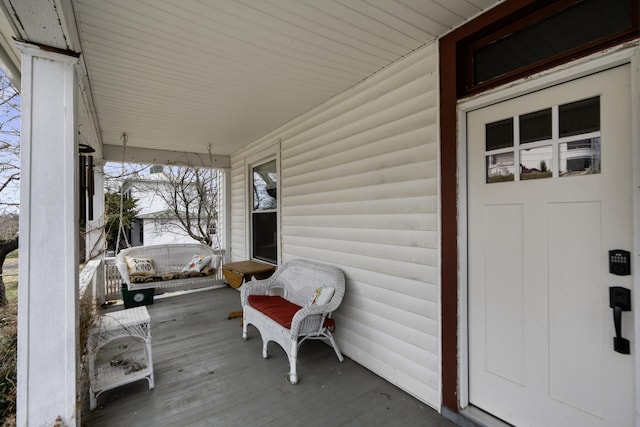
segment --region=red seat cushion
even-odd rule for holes
[[[255,295],[249,295],[248,300],[249,304],[256,309],[262,312],[284,327],[289,328],[291,327],[292,319],[296,312],[303,308],[279,296]]]
[[[302,307],[287,300],[279,296],[257,295],[250,295],[248,298],[248,302],[252,307],[268,316],[281,325],[290,329],[293,317]],[[335,323],[334,319],[326,318],[323,327],[335,328]]]

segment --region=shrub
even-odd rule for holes
[[[16,400],[16,381],[17,345],[17,308],[15,304],[10,304],[0,309],[0,420],[3,420],[1,427],[15,426]]]

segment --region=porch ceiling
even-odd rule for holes
[[[24,40],[81,52],[101,141],[106,145],[122,145],[121,134],[128,133],[128,147],[133,147],[205,153],[210,143],[214,154],[228,155],[359,82],[381,69],[499,2],[494,0],[185,0],[131,1],[127,0],[2,0],[6,15],[13,24],[15,36]]]

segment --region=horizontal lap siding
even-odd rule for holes
[[[347,292],[343,303],[335,315],[338,324],[337,337],[340,346],[349,357],[433,406],[440,406],[440,376],[438,164],[436,45],[425,47],[269,135],[263,142],[281,140],[281,240],[283,261],[303,257],[337,265],[345,271],[347,278]],[[243,245],[241,250],[232,249],[233,255],[244,254],[244,199],[233,193],[232,245]],[[232,157],[232,193],[243,189],[242,159],[260,151],[260,140],[256,145]]]
[[[231,158],[231,171],[230,175],[231,189],[231,260],[240,260],[245,259],[245,214],[245,196],[244,159],[240,156]]]

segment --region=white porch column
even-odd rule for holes
[[[18,323],[18,367],[17,426],[52,426],[58,416],[69,426],[80,425],[77,408],[78,348],[78,257],[77,160],[78,156],[75,127],[76,57],[44,50],[36,46],[24,43],[17,43],[22,54],[21,181],[20,244]]]
[[[232,261],[231,254],[231,190],[230,169],[220,169],[218,172],[218,195],[219,199],[218,212],[218,232],[221,248],[224,249],[224,255],[222,263],[228,263]]]

